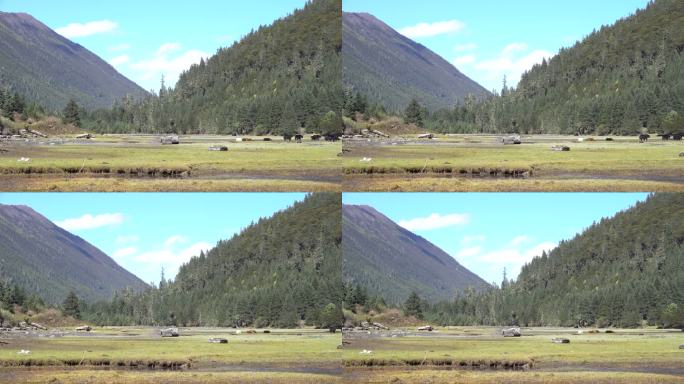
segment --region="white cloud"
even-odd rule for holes
[[[437,229],[453,226],[465,225],[469,222],[470,218],[468,214],[449,214],[443,215],[434,213],[426,217],[410,219],[411,220],[400,220],[399,225],[411,231],[421,231]]]
[[[160,46],[156,52],[156,55],[162,55],[175,51],[179,50],[182,46],[178,43],[165,43]]]
[[[93,229],[108,226],[121,224],[124,220],[124,215],[120,213],[107,213],[98,215],[86,214],[77,218],[70,218],[60,221],[55,222],[55,224],[68,231]]]
[[[474,247],[467,248],[460,250],[457,254],[457,258],[466,258],[478,255],[482,250],[482,248],[478,246]]]
[[[458,20],[449,20],[447,21],[442,21],[430,23],[423,22],[416,25],[403,28],[398,32],[409,38],[431,37],[439,35],[459,32],[465,28],[465,23]]]
[[[468,44],[463,44],[457,45],[454,47],[454,51],[458,52],[471,51],[476,49],[477,47],[478,46],[474,43],[466,43]]]
[[[140,83],[144,83],[151,85],[158,81],[164,74],[166,86],[173,86],[182,72],[188,69],[191,65],[199,63],[202,58],[207,59],[210,55],[202,50],[189,50],[182,52],[182,46],[177,43],[165,43],[158,48],[153,57],[135,62],[130,64],[130,68],[140,73],[137,79]]]
[[[552,242],[543,242],[529,248],[512,247],[511,246],[501,249],[485,253],[477,257],[477,261],[481,263],[487,263],[491,271],[500,271],[507,268],[509,278],[513,278],[517,277],[523,265],[530,262],[534,258],[541,255],[543,251],[549,251],[558,245]]]
[[[113,58],[109,60],[109,63],[113,66],[118,66],[125,63],[130,61],[130,57],[129,56],[124,54]]]
[[[498,56],[492,59],[481,61],[471,63],[473,68],[482,73],[481,82],[493,84],[501,82],[505,74],[509,86],[515,86],[519,81],[523,73],[531,68],[536,64],[541,63],[543,59],[552,57],[553,53],[540,49],[529,51],[528,44],[517,42],[509,44],[502,49]]]
[[[530,239],[526,236],[522,235],[520,236],[516,236],[516,237],[512,239],[511,243],[514,247],[515,246],[528,242]]]
[[[117,52],[129,50],[131,47],[131,45],[127,43],[121,43],[123,44],[119,44],[108,47],[108,50],[111,52]]]
[[[502,55],[510,55],[516,52],[525,51],[528,47],[526,43],[522,43],[517,42],[509,44],[502,50]]]
[[[102,20],[98,21],[94,21],[85,23],[71,23],[64,27],[57,28],[55,31],[59,34],[67,38],[72,38],[90,36],[96,34],[110,32],[118,28],[118,24],[109,20]]]
[[[119,249],[115,251],[112,255],[113,258],[118,259],[124,258],[133,255],[138,252],[136,247],[127,247],[125,248]]]
[[[164,248],[145,252],[139,254],[134,258],[137,262],[145,265],[146,269],[155,269],[162,265],[166,272],[166,276],[173,278],[177,273],[181,265],[188,262],[191,258],[199,255],[201,251],[206,251],[214,247],[206,242],[197,242],[187,247],[179,249],[165,246]]]
[[[183,236],[179,235],[175,235],[170,237],[165,240],[164,245],[167,247],[171,247],[176,244],[180,244],[185,242],[188,240]]]
[[[476,60],[476,59],[475,55],[471,54],[467,55],[458,57],[453,60],[452,64],[457,67],[468,64],[473,64]]]

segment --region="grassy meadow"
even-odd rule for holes
[[[257,329],[255,333],[235,334],[235,330],[215,328],[180,329],[181,336],[176,338],[160,338],[156,329],[125,327],[96,328],[92,333],[72,333],[57,337],[24,337],[2,338],[6,343],[0,345],[0,382],[11,379],[20,382],[86,382],[93,383],[108,382],[178,382],[245,382],[295,382],[299,383],[334,382],[338,380],[340,363],[337,347],[340,343],[341,335],[313,329],[283,330],[272,329],[269,334]],[[228,339],[228,344],[214,344],[207,342],[210,337],[222,337]],[[30,354],[18,354],[22,350],[29,350]]]
[[[340,189],[341,169],[337,155],[341,150],[341,143],[306,141],[302,143],[284,142],[281,137],[270,137],[271,141],[263,141],[263,137],[250,137],[251,141],[236,142],[233,136],[181,136],[179,145],[160,145],[159,136],[143,135],[107,135],[88,140],[51,138],[29,143],[10,141],[0,148],[0,189],[10,191],[228,191],[240,190],[279,191],[285,190],[336,191]],[[207,150],[212,145],[224,145],[229,148],[226,152]],[[18,161],[23,158],[29,161]]]
[[[502,338],[497,327],[450,327],[422,333],[406,330],[397,330],[371,335],[345,336],[345,345],[342,357],[346,375],[351,378],[359,378],[358,382],[429,382],[433,383],[470,382],[616,382],[678,382],[684,378],[684,352],[677,347],[684,342],[684,333],[678,331],[645,330],[641,329],[631,330],[616,329],[611,333],[600,332],[578,334],[576,329],[550,328],[523,328],[523,337]],[[550,341],[556,337],[569,338],[570,344],[555,344]]]
[[[656,138],[642,144],[634,137],[611,137],[609,142],[606,137],[587,138],[581,142],[573,136],[539,135],[523,136],[521,145],[501,145],[496,142],[499,135],[456,135],[440,136],[432,140],[418,140],[414,136],[378,140],[353,140],[345,142],[343,189],[351,191],[616,191],[684,191],[684,158],[678,155],[684,151],[684,141],[662,141]],[[564,145],[571,148],[567,152],[550,150],[553,145]]]

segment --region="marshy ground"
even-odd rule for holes
[[[238,142],[234,136],[182,135],[178,145],[161,145],[159,135],[103,135],[89,140],[60,137],[25,140],[11,140],[0,143],[0,190],[11,191],[296,191],[339,191],[341,179],[340,142],[311,141],[308,137],[301,143],[285,142],[282,137],[268,137],[269,141],[264,141],[264,137],[244,137]],[[211,145],[225,145],[229,151],[208,151]]]
[[[162,338],[156,328],[110,327],[97,327],[91,332],[75,332],[71,329],[46,332],[35,332],[29,335],[22,332],[3,333],[0,338],[0,382],[45,383],[167,383],[215,382],[288,383],[318,383],[339,382],[342,372],[338,347],[342,335],[314,329],[280,330],[276,329],[236,333],[236,329],[216,328],[180,328],[180,337]],[[207,340],[214,337],[227,338],[228,344],[212,344]],[[31,352],[20,355],[22,350]]]
[[[345,379],[350,382],[373,383],[410,383],[415,382],[438,383],[472,382],[479,383],[519,382],[528,383],[606,383],[622,382],[626,383],[681,382],[684,378],[684,351],[678,348],[684,341],[684,333],[678,330],[636,329],[614,329],[607,333],[602,329],[595,332],[585,329],[581,335],[574,328],[522,328],[522,337],[501,337],[500,328],[488,327],[448,327],[429,332],[416,332],[414,328],[396,329],[389,331],[345,332],[342,358],[345,369]],[[554,344],[551,338],[562,337],[570,340],[569,344]]]
[[[520,145],[505,145],[498,143],[499,135],[439,135],[434,139],[417,139],[416,135],[378,139],[350,139],[344,141],[344,167],[343,190],[348,191],[684,191],[684,158],[678,155],[684,151],[684,141],[663,141],[656,137],[645,143],[640,143],[636,137],[584,137],[581,142],[576,136],[542,135],[524,135]],[[570,151],[552,151],[551,146],[568,146]]]

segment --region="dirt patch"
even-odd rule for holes
[[[525,370],[532,369],[534,365],[534,360],[469,360],[445,358],[426,358],[420,359],[381,359],[377,358],[344,360],[343,365],[348,368],[351,367],[383,367],[387,366],[428,367],[449,367],[463,369],[498,370]]]
[[[487,178],[525,178],[532,177],[534,172],[533,168],[465,168],[453,167],[446,165],[437,166],[431,165],[423,166],[389,167],[372,166],[360,168],[344,168],[345,175],[371,175],[384,174],[399,175],[403,174],[412,175],[426,175],[432,177],[464,177]]]
[[[135,369],[162,370],[177,370],[190,368],[191,364],[189,361],[172,361],[150,360],[119,360],[82,358],[84,359],[36,359],[6,360],[0,361],[0,366],[5,367],[52,367],[56,366],[73,367],[109,367]]]

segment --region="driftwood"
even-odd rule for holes
[[[514,328],[503,329],[502,332],[502,336],[507,337],[520,337],[521,335],[521,333],[520,328],[516,327],[512,327]]]
[[[76,331],[83,331],[88,332],[92,330],[92,328],[90,326],[86,325],[82,326],[80,326],[76,328]]]
[[[566,338],[554,338],[550,341],[552,341],[552,343],[561,344],[566,344],[570,343],[570,340]]]
[[[30,128],[26,128],[26,131],[29,133],[40,137],[47,138],[48,136],[38,131],[33,130]]]
[[[433,327],[430,325],[425,325],[427,326],[422,326],[417,329],[419,331],[433,331]]]
[[[227,344],[228,342],[228,340],[224,338],[211,338],[207,341],[209,341],[209,343]]]
[[[551,147],[552,152],[553,151],[570,151],[570,147],[562,145],[555,145]]]
[[[512,135],[504,136],[499,139],[501,143],[505,145],[510,144],[521,144],[521,136],[517,134]]]
[[[213,145],[209,147],[209,151],[228,151],[228,147],[227,146],[219,145]]]
[[[418,135],[418,138],[421,139],[432,139],[434,138],[434,134],[432,133],[424,133],[426,134],[422,134]]]
[[[160,336],[163,337],[177,337],[179,336],[179,332],[177,328],[169,328],[161,330],[160,331]]]
[[[169,135],[171,136],[166,136],[161,138],[159,142],[163,145],[169,145],[178,144],[180,143],[179,138],[177,135]]]

